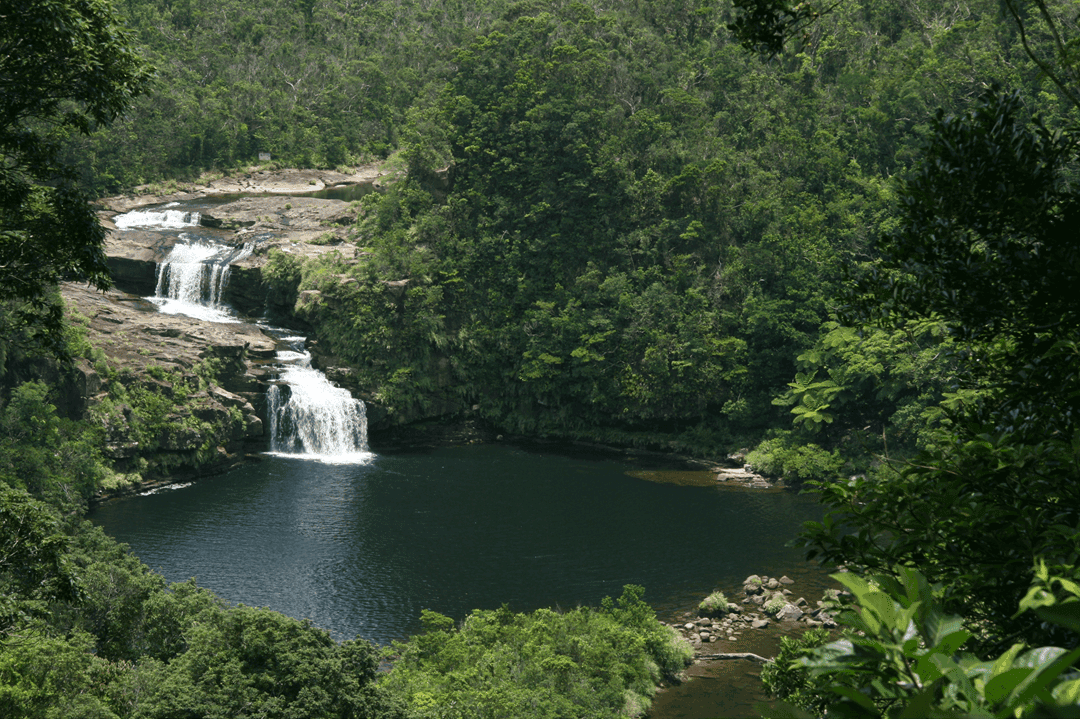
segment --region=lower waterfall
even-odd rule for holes
[[[267,395],[271,452],[275,454],[316,460],[329,463],[365,463],[374,456],[368,451],[366,409],[362,401],[353,398],[347,390],[335,386],[319,371],[310,366],[310,353],[303,351],[278,351],[277,360],[284,365],[279,379],[286,386],[272,385]],[[288,338],[295,342],[302,338]]]

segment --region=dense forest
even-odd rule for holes
[[[8,717],[342,716],[640,716],[657,682],[678,675],[686,650],[655,620],[636,586],[600,608],[563,613],[477,612],[462,624],[428,615],[429,632],[393,649],[396,667],[377,681],[378,651],[362,640],[337,644],[322,629],[263,610],[230,606],[192,583],[170,586],[81,518],[82,507],[111,472],[92,421],[61,415],[41,367],[91,353],[76,324],[64,321],[54,283],[73,278],[107,286],[101,231],[87,201],[96,196],[245,170],[267,152],[279,166],[347,168],[376,161],[398,169],[396,182],[364,198],[341,252],[306,261],[277,252],[265,272],[278,295],[295,298],[294,315],[386,408],[471,407],[498,430],[644,447],[716,459],[741,449],[754,469],[815,491],[832,513],[801,536],[809,554],[851,570],[839,576],[862,611],[839,615],[852,632],[835,641],[819,633],[791,643],[765,674],[768,688],[810,715],[1076,716],[1080,698],[1080,373],[1078,125],[1080,114],[1077,8],[1072,0],[850,0],[838,4],[751,0],[449,2],[357,0],[55,0],[0,3],[0,385],[0,710]]]

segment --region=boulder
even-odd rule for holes
[[[777,612],[775,616],[778,621],[795,621],[802,617],[804,613],[801,609],[793,604],[788,603]]]

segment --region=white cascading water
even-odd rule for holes
[[[289,386],[287,393],[274,384],[267,393],[271,454],[309,459],[330,463],[367,463],[374,455],[368,451],[366,409],[363,402],[352,397],[348,391],[334,386],[323,373],[311,367],[311,356],[303,347],[304,337],[287,336],[278,338],[293,348],[276,353],[280,371],[279,381]],[[182,233],[168,255],[158,266],[156,296],[150,299],[163,313],[184,315],[206,321],[237,323],[242,321],[221,303],[231,265],[252,254],[254,243],[232,247]],[[165,209],[159,211],[134,211],[113,218],[118,229],[151,228],[176,230],[199,225],[199,213]],[[276,328],[263,327],[275,334],[285,334]]]
[[[361,463],[369,461],[373,455],[368,450],[366,408],[361,400],[354,399],[347,390],[334,386],[323,373],[312,368],[310,352],[302,351],[279,351],[276,358],[284,365],[279,379],[288,385],[288,395],[276,384],[267,393],[271,453],[316,460],[328,463]],[[289,337],[292,342],[302,343],[303,337]]]
[[[193,240],[182,233],[178,241],[173,247],[169,254],[158,266],[158,277],[154,300],[161,312],[168,314],[182,314],[207,321],[224,322],[240,322],[221,302],[224,289],[227,284],[231,265],[249,256],[253,249],[253,243],[248,243],[239,248],[219,244],[203,240]]]
[[[180,229],[199,225],[200,212],[177,210],[169,210],[167,204],[163,210],[133,211],[114,217],[114,223],[118,229],[123,230],[143,228]]]

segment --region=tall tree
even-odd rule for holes
[[[94,127],[114,120],[149,84],[153,71],[133,50],[130,39],[108,0],[1,0],[0,5],[0,303],[0,332],[9,337],[30,325],[30,336],[54,351],[62,350],[60,310],[48,300],[50,288],[60,279],[87,281],[102,289],[110,284],[103,251],[104,232],[75,178],[74,170],[59,158],[63,140],[74,133],[88,134]]]

